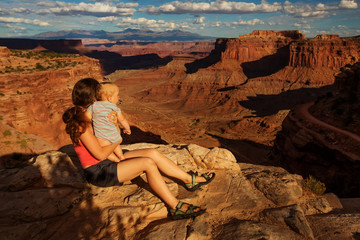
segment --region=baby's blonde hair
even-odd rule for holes
[[[98,101],[105,100],[109,97],[113,96],[118,88],[115,84],[108,82],[101,82],[97,87],[96,94],[96,98]]]

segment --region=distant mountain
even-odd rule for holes
[[[76,39],[91,38],[106,39],[119,41],[120,40],[130,40],[153,41],[187,41],[210,40],[214,40],[214,37],[203,36],[198,34],[184,31],[177,30],[173,30],[161,32],[157,32],[147,29],[127,29],[121,32],[109,32],[101,30],[65,30],[54,32],[46,32],[27,37],[25,38],[40,39],[48,40],[59,39],[69,39],[78,38]]]

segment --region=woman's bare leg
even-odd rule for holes
[[[191,183],[192,181],[192,176],[186,172],[176,164],[172,161],[159,152],[158,150],[154,149],[140,149],[142,150],[137,150],[129,151],[124,153],[124,157],[127,159],[128,158],[141,157],[146,157],[150,158],[155,162],[159,169],[161,171],[165,174],[171,177],[174,177],[184,182],[185,183]],[[196,178],[196,182],[206,182],[205,178],[201,176],[197,176]]]
[[[163,178],[158,169],[156,163],[152,159],[144,157],[137,157],[139,158],[134,158],[126,160],[119,162],[117,168],[118,178],[119,182],[122,182],[130,180],[138,176],[145,171],[147,178],[148,182],[150,186],[161,199],[171,208],[175,208],[179,201],[171,192],[167,186]]]

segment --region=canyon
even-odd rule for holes
[[[321,35],[309,40],[300,31],[254,31],[253,33],[230,39],[217,39],[212,50],[210,44],[170,43],[174,50],[171,54],[155,43],[131,43],[87,46],[78,40],[53,40],[57,42],[33,40],[16,50],[14,41],[1,40],[0,57],[0,130],[2,134],[0,164],[3,179],[1,187],[3,199],[17,199],[12,203],[4,204],[2,210],[16,209],[28,193],[34,197],[22,219],[15,210],[3,215],[3,223],[12,218],[13,224],[0,229],[1,233],[18,232],[13,238],[24,236],[36,228],[32,235],[41,240],[41,231],[47,236],[59,236],[61,231],[71,238],[85,236],[108,237],[120,236],[135,239],[150,239],[156,235],[166,236],[164,229],[177,229],[172,235],[186,239],[237,239],[245,232],[248,238],[254,237],[260,228],[262,235],[278,239],[356,239],[359,235],[358,214],[359,178],[359,77],[360,37],[339,38],[335,35]],[[121,192],[118,188],[102,189],[87,185],[76,173],[76,157],[69,149],[70,140],[64,131],[61,115],[71,104],[71,89],[76,81],[86,77],[115,82],[119,87],[122,103],[120,107],[132,125],[132,135],[124,137],[124,148],[156,147],[187,170],[208,171],[215,168],[219,177],[214,184],[190,197],[169,179],[168,183],[172,191],[181,198],[199,199],[211,212],[204,217],[183,221],[178,226],[166,220],[165,206],[147,190],[137,193],[135,183],[128,183]],[[314,176],[325,183],[328,192],[318,197],[304,188],[304,179],[310,175]],[[87,213],[102,218],[94,222],[94,228],[85,227],[76,232],[70,231],[72,224],[81,224]],[[44,211],[36,207],[46,191],[47,207]],[[116,198],[125,199],[136,192],[130,203],[114,204]],[[46,162],[65,170],[62,175]],[[59,193],[66,200],[61,204],[56,200]],[[212,202],[226,195],[227,202]],[[149,145],[135,144],[140,142],[154,143]],[[138,56],[143,49],[146,54]]]

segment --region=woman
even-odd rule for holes
[[[106,146],[100,146],[93,132],[90,119],[85,116],[85,112],[87,107],[96,101],[95,95],[97,86],[100,82],[91,78],[87,78],[79,81],[75,84],[72,94],[72,99],[75,106],[67,110],[63,115],[63,120],[66,124],[66,131],[70,136],[85,173],[85,176],[88,182],[94,185],[103,187],[120,185],[124,182],[133,179],[143,173],[145,173],[149,184],[153,190],[165,203],[170,209],[170,214],[172,219],[180,219],[194,217],[204,213],[205,209],[180,201],[171,193],[164,180],[160,172],[183,181],[187,190],[194,191],[201,186],[209,183],[215,177],[215,173],[205,174],[201,176],[191,175],[187,173],[155,149],[146,149],[129,151],[124,154],[125,160],[118,162],[113,162],[106,159],[121,142],[114,143]]]

